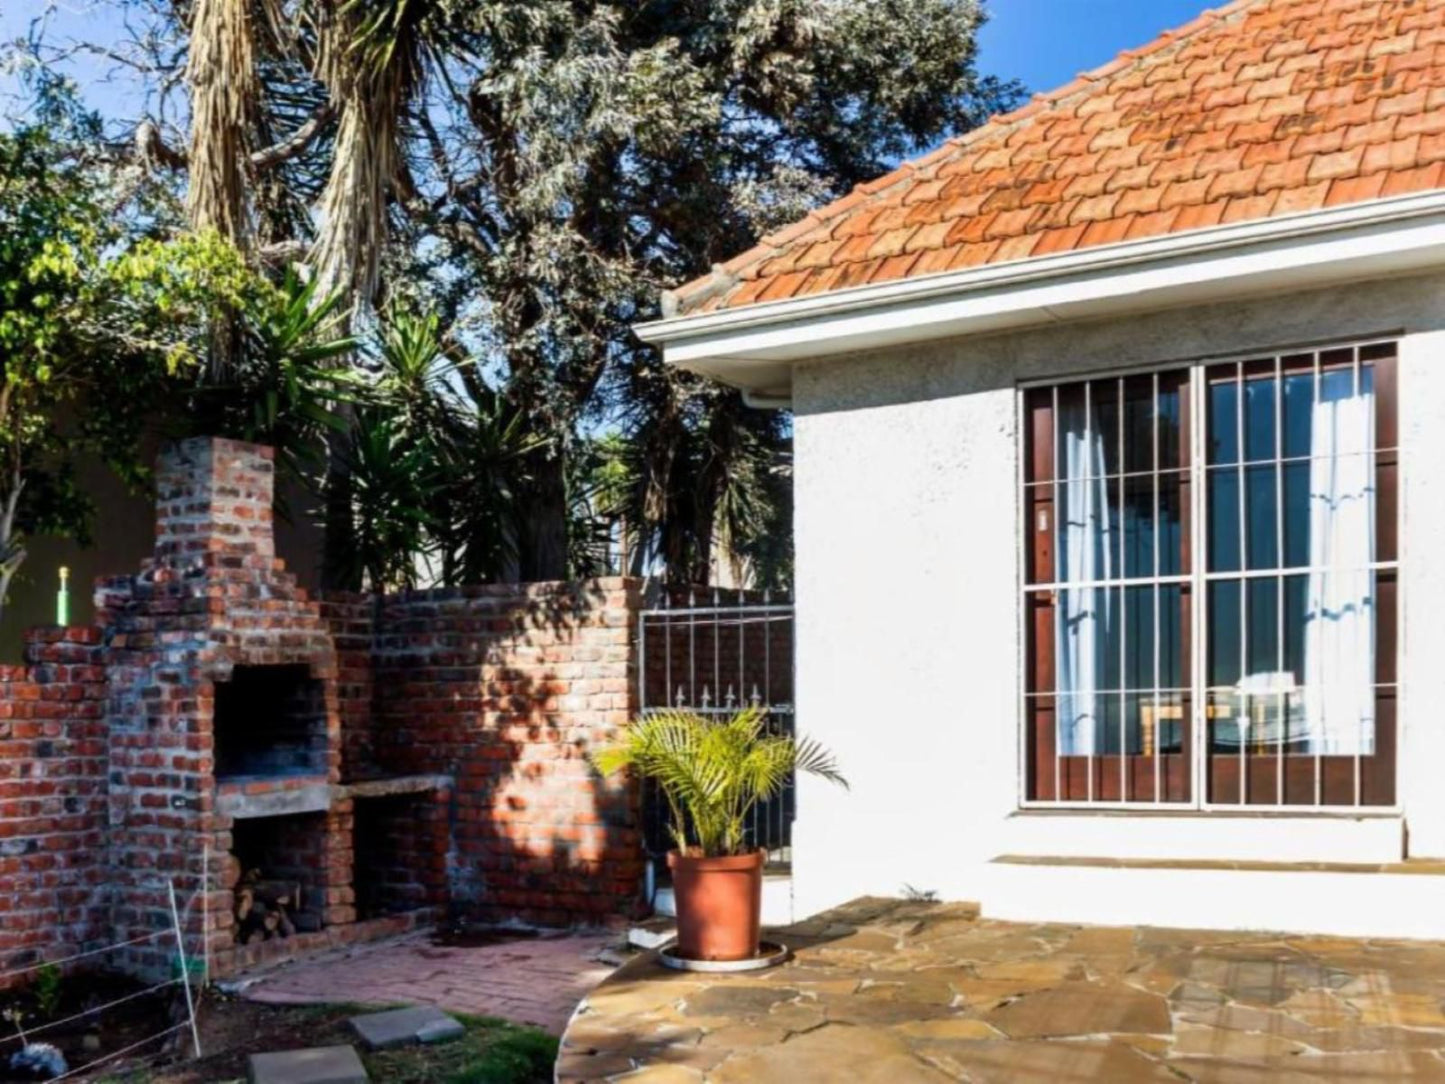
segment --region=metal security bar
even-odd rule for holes
[[[1021,398],[1026,664],[1022,693],[1021,798],[1024,805],[1326,811],[1394,808],[1397,749],[1396,688],[1399,480],[1395,343],[1379,340],[1259,354],[1024,388]],[[1369,675],[1351,685],[1366,702],[1353,740],[1342,740],[1322,718],[1351,711],[1350,697],[1325,691],[1306,644],[1338,609],[1316,599],[1342,590],[1318,585],[1360,577],[1357,630],[1368,629]],[[1320,520],[1318,509],[1346,506],[1369,507],[1369,549],[1359,520]],[[1342,557],[1332,540],[1342,530],[1359,545]]]
[[[717,588],[685,590],[655,586],[656,603],[641,612],[638,620],[639,702],[642,713],[680,709],[708,717],[724,718],[748,706],[765,709],[769,731],[791,737],[796,734],[794,706],[794,609],[791,601],[769,593]],[[795,786],[791,780],[778,796],[754,808],[747,825],[750,845],[767,849],[770,869],[786,869],[791,863],[792,825],[796,810]],[[650,782],[643,788],[643,832],[648,855],[660,872],[665,868],[665,855],[672,846],[665,803]]]

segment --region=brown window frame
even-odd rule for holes
[[[1020,737],[1020,803],[1022,807],[1192,811],[1389,812],[1398,810],[1399,480],[1398,413],[1398,342],[1388,338],[1163,365],[1151,368],[1020,387],[1021,609],[1024,642]],[[1234,437],[1238,443],[1240,564],[1245,564],[1245,476],[1270,471],[1280,480],[1295,462],[1283,453],[1286,382],[1307,360],[1316,376],[1311,404],[1319,401],[1320,373],[1350,366],[1358,387],[1366,369],[1374,383],[1374,553],[1372,561],[1375,653],[1374,742],[1370,754],[1325,754],[1291,749],[1290,720],[1302,693],[1237,693],[1239,706],[1227,709],[1207,682],[1214,662],[1209,635],[1214,584],[1239,582],[1237,610],[1269,581],[1278,584],[1273,605],[1280,631],[1275,650],[1285,657],[1286,581],[1307,574],[1286,561],[1284,482],[1277,481],[1273,515],[1278,535],[1273,569],[1218,570],[1210,566],[1210,484],[1225,466],[1208,460],[1213,388],[1234,381],[1237,400],[1264,386],[1275,411],[1273,455],[1247,456],[1243,413]],[[1059,702],[1053,627],[1063,609],[1058,595],[1077,582],[1116,601],[1120,657],[1114,686],[1105,681],[1089,700],[1119,697],[1117,741],[1109,719],[1086,755],[1056,755]],[[1060,569],[1062,539],[1055,520],[1063,488],[1078,478],[1060,479],[1060,417],[1070,396],[1085,395],[1086,419],[1097,390],[1112,391],[1099,414],[1118,429],[1118,448],[1105,453],[1098,483],[1119,490],[1108,543],[1118,566],[1097,580],[1075,581]],[[1137,689],[1129,679],[1142,665],[1128,654],[1129,619],[1142,611],[1146,625],[1140,638],[1154,649],[1152,684]],[[1131,567],[1130,500],[1146,508],[1152,492],[1147,568]],[[1278,695],[1278,709],[1265,707],[1274,735],[1267,751],[1251,741],[1245,723]],[[1235,752],[1225,752],[1218,719],[1235,719]],[[1137,400],[1145,402],[1149,448],[1139,449]],[[1160,643],[1171,642],[1169,684],[1161,685]],[[1241,615],[1239,666],[1243,675],[1248,625]],[[1160,496],[1167,491],[1172,519],[1161,529]],[[1170,396],[1178,403],[1171,418],[1162,406]],[[1152,608],[1153,638],[1146,628]]]

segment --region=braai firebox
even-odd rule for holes
[[[326,773],[328,741],[324,687],[305,664],[284,665],[236,666],[230,680],[216,683],[214,703],[214,753],[216,777],[220,780]]]

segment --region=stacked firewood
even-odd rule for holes
[[[244,873],[235,891],[235,917],[238,943],[245,944],[256,938],[267,940],[277,937],[290,937],[296,933],[295,917],[302,908],[301,886],[298,882],[265,879],[260,869],[251,869]]]

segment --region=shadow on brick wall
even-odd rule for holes
[[[452,776],[449,846],[445,862],[449,900],[459,917],[486,921],[519,920],[547,926],[596,925],[633,915],[639,904],[643,869],[637,789],[628,782],[602,780],[587,760],[590,750],[613,739],[635,710],[635,619],[642,597],[641,581],[618,578],[582,582],[494,586],[409,592],[376,600],[340,596],[324,600],[338,643],[346,771],[355,776],[430,773]]]

